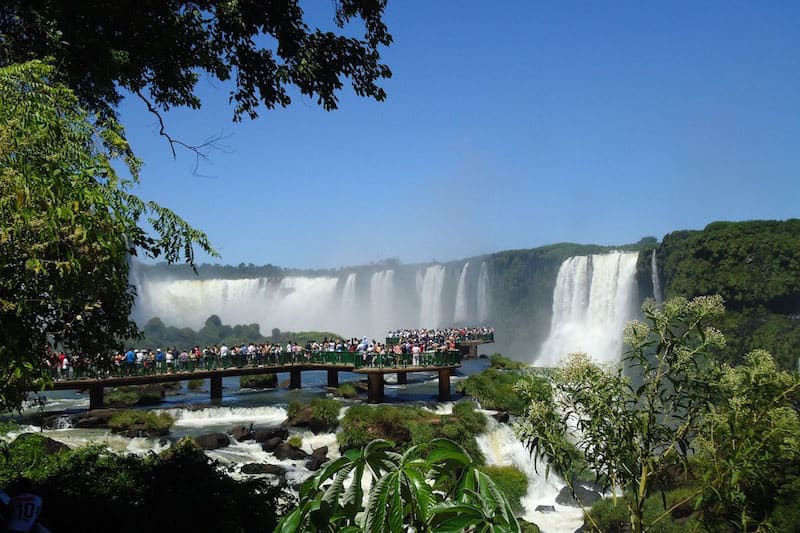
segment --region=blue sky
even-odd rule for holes
[[[194,173],[194,159],[184,151],[175,160],[143,105],[131,97],[122,104],[121,114],[134,148],[145,164],[138,193],[172,208],[209,235],[225,263],[268,263],[293,267],[338,267],[397,257],[406,263],[454,259],[511,248],[529,248],[556,242],[620,244],[677,230],[701,228],[711,221],[800,217],[800,2],[506,2],[390,0],[385,19],[396,42],[382,54],[394,77],[383,83],[389,97],[382,104],[356,97],[348,88],[341,94],[339,111],[326,112],[298,94],[288,109],[263,112],[258,120],[233,124],[225,85],[205,77],[198,88],[204,102],[201,111],[173,110],[165,116],[171,135],[195,144],[213,135],[224,134],[225,152],[217,152]],[[308,9],[330,5],[306,1]]]

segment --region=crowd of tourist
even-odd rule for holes
[[[437,359],[432,354],[457,352],[460,341],[486,339],[494,333],[493,328],[478,328],[465,328],[401,330],[390,331],[385,343],[367,337],[346,339],[334,338],[307,342],[304,346],[292,340],[285,345],[278,343],[245,343],[229,346],[225,344],[181,349],[176,348],[136,349],[130,347],[127,351],[115,353],[110,359],[98,356],[93,358],[49,350],[45,360],[53,379],[66,379],[78,377],[104,377],[114,375],[136,375],[251,366],[296,364],[301,363],[347,363],[359,366],[425,366],[443,361],[441,357]]]

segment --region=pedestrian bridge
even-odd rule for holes
[[[57,379],[47,385],[45,390],[90,390],[90,409],[103,408],[104,388],[201,379],[210,379],[210,400],[218,402],[222,400],[222,381],[223,377],[284,373],[290,373],[290,388],[297,389],[302,387],[302,372],[327,370],[327,387],[339,387],[339,371],[365,375],[368,383],[368,401],[374,403],[382,402],[384,398],[384,375],[396,372],[398,385],[407,383],[407,373],[422,372],[437,372],[439,380],[439,401],[450,401],[450,380],[453,370],[461,366],[461,359],[464,354],[477,354],[477,345],[493,341],[489,340],[473,340],[460,343],[460,350],[448,351],[422,352],[415,362],[411,354],[377,354],[367,359],[359,352],[318,352],[310,354],[284,354],[274,358],[267,356],[258,359],[245,357],[211,358],[199,360],[148,365],[133,364],[120,366],[111,370],[81,369],[73,377]]]

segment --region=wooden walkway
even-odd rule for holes
[[[295,364],[269,365],[254,367],[235,367],[211,370],[198,370],[124,376],[111,376],[103,378],[84,378],[57,380],[48,385],[47,390],[90,390],[90,409],[103,408],[104,388],[132,385],[140,385],[201,379],[210,379],[210,397],[212,401],[220,401],[222,397],[222,379],[226,377],[284,373],[290,373],[290,389],[302,388],[302,372],[307,371],[327,371],[327,387],[338,387],[339,383],[338,372],[349,372],[366,375],[368,383],[368,402],[381,403],[384,398],[384,375],[397,373],[397,384],[407,384],[407,374],[418,372],[437,372],[439,380],[439,401],[450,401],[450,377],[454,369],[461,367],[460,363],[435,366],[388,366],[378,367],[365,366],[357,367],[353,364],[341,363],[300,363]]]

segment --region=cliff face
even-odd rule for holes
[[[760,347],[770,350],[784,368],[795,368],[800,350],[800,220],[714,223],[699,231],[676,231],[665,236],[661,244],[650,236],[635,244],[613,247],[564,243],[532,249],[506,251],[442,264],[402,265],[397,262],[340,269],[310,271],[288,270],[273,266],[200,266],[198,278],[185,267],[137,266],[133,275],[142,300],[136,314],[141,326],[152,316],[160,316],[167,325],[199,327],[210,314],[218,314],[229,324],[258,322],[265,333],[276,327],[285,330],[328,330],[344,335],[372,335],[379,339],[387,328],[479,324],[495,326],[497,344],[483,347],[486,352],[499,351],[521,361],[533,361],[550,333],[556,283],[561,265],[569,258],[618,250],[638,252],[634,291],[637,302],[653,295],[653,250],[663,297],[722,294],[729,312],[720,326],[730,341],[722,357],[736,363],[747,351]]]

